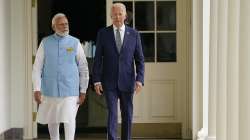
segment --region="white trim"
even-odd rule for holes
[[[216,109],[217,91],[217,69],[217,65],[218,57],[217,50],[218,38],[217,40],[218,34],[218,1],[216,0],[211,0],[210,5],[211,16],[210,17],[210,39],[209,62],[210,60],[209,69],[209,105],[208,110],[209,114],[208,119],[208,136],[215,136],[216,134]]]
[[[106,26],[108,26],[112,24],[112,21],[110,16],[111,10],[112,9],[110,9],[113,2],[112,0],[106,0]]]
[[[183,93],[181,101],[183,105],[182,106],[181,105],[183,114],[181,118],[182,126],[182,138],[187,139],[191,138],[192,136],[191,111],[192,104],[191,103],[192,94],[190,89],[192,84],[190,84],[191,80],[191,69],[190,65],[192,64],[191,54],[191,40],[192,38],[190,37],[191,33],[191,13],[192,1],[190,0],[184,0],[186,1],[181,0],[177,0],[176,3],[176,11],[177,15],[176,19],[177,23],[176,22],[177,29],[176,27],[177,36],[176,34],[177,43],[178,45],[182,45],[183,46],[182,50],[185,55],[185,60],[181,60],[180,53],[177,59],[180,63],[185,63],[185,66],[183,66],[185,73],[186,71],[184,80],[185,86],[183,86],[184,89],[182,93]],[[180,52],[182,51],[178,51],[176,52]]]
[[[32,30],[31,28],[32,32],[32,56],[35,56],[37,50],[38,42],[38,26],[37,28],[38,24],[38,19],[37,14],[38,16],[37,5],[37,0],[34,0],[34,2],[32,8],[31,14]],[[37,129],[37,125],[36,121],[32,120],[33,121],[32,124],[33,135],[32,133],[33,138],[37,138],[37,133],[38,133]],[[32,115],[33,113],[33,112],[37,112],[37,107],[38,107],[37,103],[33,100],[32,101]],[[33,65],[31,61],[31,68],[29,69],[32,69],[32,65]],[[30,58],[33,59],[33,58],[34,57]],[[29,78],[30,80],[32,79],[30,78]],[[31,55],[30,53],[29,55]],[[30,82],[32,82],[31,80]]]
[[[204,0],[203,3],[203,13],[202,11],[203,17],[203,46],[202,44],[203,48],[203,85],[203,127],[198,133],[198,140],[204,140],[207,138],[208,132],[208,104],[209,94],[208,96],[209,90],[209,44],[210,38],[209,34],[210,28],[210,1],[208,0]]]

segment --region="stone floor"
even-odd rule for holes
[[[106,140],[106,134],[104,133],[97,133],[79,134],[80,133],[76,134],[76,139],[74,140]],[[141,138],[141,137],[139,138],[135,137],[137,138],[132,138],[132,140],[183,140],[185,139],[167,138]],[[46,134],[44,134],[37,137],[39,138],[35,139],[33,140],[49,140],[49,136]],[[64,134],[61,134],[61,138],[63,138],[60,140],[64,140],[63,137]],[[185,140],[187,140],[186,138]]]
[[[105,135],[101,134],[92,134],[88,135],[84,134],[85,135],[78,135],[80,134],[76,135],[76,139],[74,140],[106,140]],[[158,138],[132,138],[132,140],[184,140],[182,139],[174,139]],[[49,140],[48,136],[46,135],[42,136],[39,137],[39,138],[33,140]],[[61,139],[63,140],[63,138]]]
[[[157,138],[132,138],[132,140],[185,140],[183,139],[171,139]],[[74,140],[107,140],[104,138],[95,138],[83,137],[79,137]],[[49,140],[49,138],[39,138],[37,139],[33,139],[36,140]]]

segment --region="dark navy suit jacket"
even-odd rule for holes
[[[113,26],[110,26],[102,29],[98,32],[96,45],[96,49],[93,67],[93,83],[101,82],[104,90],[110,90],[118,88],[120,90],[126,92],[134,92],[135,81],[139,81],[144,85],[144,58],[141,43],[140,36],[138,32],[132,28],[125,26],[125,30],[123,44],[119,54],[115,41]]]

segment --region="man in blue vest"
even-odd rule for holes
[[[108,125],[107,129],[108,135],[108,140],[117,140],[117,117],[118,113],[117,110],[118,98],[120,102],[121,116],[122,121],[121,140],[131,140],[131,129],[133,114],[133,96],[134,92],[139,93],[141,89],[144,82],[144,58],[141,43],[140,37],[139,33],[135,30],[125,25],[124,22],[126,18],[126,9],[123,3],[114,3],[111,8],[111,16],[113,23],[113,25],[102,29],[98,32],[95,57],[93,67],[93,80],[95,87],[96,93],[101,96],[103,91],[106,98],[107,105],[108,111]]]
[[[46,37],[42,40],[38,49],[33,67],[32,77],[33,81],[34,95],[35,100],[39,105],[37,117],[37,122],[43,124],[48,124],[48,127],[51,140],[60,140],[59,127],[60,123],[64,123],[65,136],[65,140],[74,140],[75,128],[75,120],[77,111],[79,106],[84,102],[86,91],[87,90],[89,77],[88,66],[84,52],[78,39],[74,37],[69,35],[69,29],[67,17],[63,13],[58,13],[53,17],[52,22],[52,27],[55,33],[51,35]]]

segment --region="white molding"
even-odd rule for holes
[[[217,49],[217,45],[218,41],[217,37],[218,33],[218,1],[216,0],[211,0],[210,5],[210,9],[211,13],[210,18],[210,47],[209,62],[210,60],[209,69],[209,105],[208,110],[209,114],[208,115],[208,135],[216,135],[216,110],[217,86],[217,63],[218,59]]]
[[[37,9],[38,11],[37,4],[38,4],[37,0],[34,0],[35,2],[33,6],[32,7],[31,18],[32,26],[31,33],[32,31],[31,37],[32,35],[32,47],[29,48],[33,50],[30,50],[27,52],[31,53],[33,53],[28,55],[31,56],[29,55],[34,56],[35,56],[37,50],[38,38],[38,13]],[[33,128],[32,126],[33,133],[32,136],[34,137],[32,138],[37,138],[37,122],[33,120],[32,119],[33,123],[32,121]],[[32,115],[33,113],[33,112],[37,112],[38,105],[37,104],[33,99],[32,101]],[[29,70],[32,70],[32,64],[33,66],[32,61],[29,66]],[[31,78],[27,78],[30,80],[31,80]],[[28,81],[31,82],[33,81]],[[31,59],[33,59],[32,57]],[[30,88],[32,88],[31,86]]]
[[[183,61],[184,57],[179,57],[179,61],[181,64],[181,62],[185,63],[185,66],[183,66],[183,70],[184,68],[186,73],[185,75],[186,77],[184,78],[185,82],[185,86],[183,86],[184,89],[182,93],[183,93],[182,102],[183,114],[181,118],[182,124],[182,137],[187,139],[192,137],[192,130],[191,132],[192,126],[192,114],[192,102],[191,85],[192,87],[191,80],[192,69],[191,67],[192,61],[191,54],[191,41],[192,37],[190,37],[191,35],[191,16],[192,10],[191,12],[192,6],[192,0],[184,0],[186,1],[181,0],[177,0],[176,2],[177,18],[176,20],[178,21],[176,26],[177,26],[176,32],[178,32],[177,34],[177,44],[183,46],[182,51],[183,52],[179,51],[179,55],[182,55],[181,52],[185,58]],[[182,33],[180,34],[178,34],[178,33]]]
[[[203,71],[202,75],[203,81],[202,83],[203,87],[203,92],[202,90],[203,96],[202,95],[203,99],[203,127],[198,133],[198,140],[205,140],[208,134],[208,115],[209,97],[209,58],[210,32],[210,1],[208,0],[204,1],[203,2],[203,13],[202,11],[203,19],[203,30],[202,28],[203,34],[202,39],[203,55],[202,59],[203,65]]]
[[[113,0],[106,0],[106,26],[108,26],[112,24],[112,21],[110,17],[111,9],[110,9],[113,2]]]

